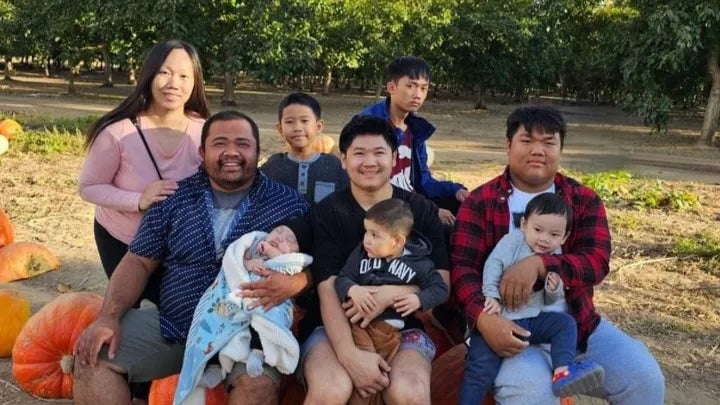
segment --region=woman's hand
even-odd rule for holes
[[[141,195],[138,204],[138,208],[141,212],[146,210],[153,204],[157,202],[164,201],[169,196],[175,193],[178,187],[176,182],[172,180],[159,180],[148,185]]]

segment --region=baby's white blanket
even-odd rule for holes
[[[281,373],[290,374],[296,369],[299,358],[299,345],[290,330],[292,323],[292,302],[288,300],[266,312],[259,308],[248,311],[247,306],[252,301],[238,297],[235,293],[241,284],[259,279],[257,275],[246,270],[243,263],[244,252],[250,247],[255,239],[266,236],[263,232],[251,232],[229,245],[223,258],[222,268],[214,282],[202,296],[196,308],[187,339],[183,364],[174,399],[174,404],[181,404],[200,381],[208,361],[218,353],[224,377],[237,361],[245,362],[250,352],[250,327],[257,331],[263,348],[266,363],[278,369]],[[270,269],[288,274],[295,274],[312,262],[312,257],[299,253],[289,253],[266,261],[265,265]]]

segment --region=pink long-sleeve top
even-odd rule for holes
[[[138,207],[141,194],[148,185],[159,180],[156,171],[144,145],[136,129],[128,118],[107,126],[98,135],[84,160],[79,179],[79,190],[81,198],[96,205],[95,218],[112,236],[126,244],[130,243],[137,231],[142,217]],[[163,178],[177,181],[195,173],[201,163],[199,151],[203,119],[191,118],[185,136],[172,154],[163,153],[158,144],[156,138],[160,129],[142,129]]]

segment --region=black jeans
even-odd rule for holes
[[[100,224],[95,219],[94,224],[94,235],[101,262],[104,270],[109,279],[119,263],[128,250],[128,245],[116,239]],[[147,299],[158,306],[160,299],[160,284],[165,268],[159,267],[152,273],[140,298],[133,307],[138,308],[142,299]]]

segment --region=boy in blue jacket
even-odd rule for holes
[[[360,114],[373,116],[387,120],[391,125],[398,140],[399,149],[395,166],[392,172],[391,183],[408,191],[415,191],[434,201],[440,208],[439,214],[442,224],[453,225],[460,203],[467,197],[469,192],[462,184],[449,181],[443,181],[433,178],[427,163],[427,153],[426,142],[435,131],[435,127],[428,121],[417,114],[427,96],[430,79],[430,67],[424,60],[413,56],[403,56],[392,61],[388,68],[387,99],[364,109]]]

